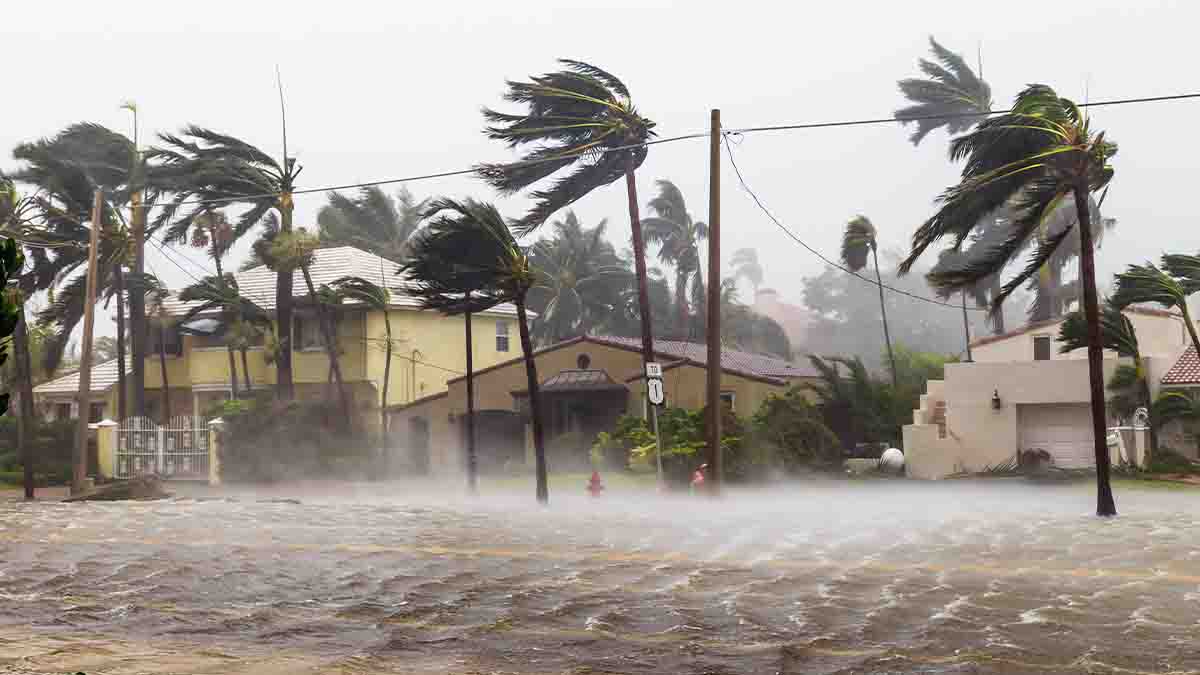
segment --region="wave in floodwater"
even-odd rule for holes
[[[731,493],[723,500],[556,496],[549,509],[535,507],[530,496],[469,499],[415,493],[407,483],[320,489],[293,503],[260,501],[261,495],[139,503],[0,503],[0,672],[443,673],[853,673],[1200,672],[1200,494],[1143,492],[1118,494],[1122,517],[1106,521],[1088,515],[1093,497],[1087,488],[894,483],[861,485],[796,485],[767,492]]]

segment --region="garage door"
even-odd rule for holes
[[[1020,405],[1018,412],[1020,450],[1040,449],[1049,452],[1056,466],[1063,468],[1087,468],[1095,465],[1090,405],[1084,404]]]

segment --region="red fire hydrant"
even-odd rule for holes
[[[705,471],[707,467],[707,464],[702,464],[694,473],[690,485],[690,487],[693,494],[700,492],[703,489],[705,481]]]
[[[593,497],[599,497],[605,488],[597,471],[593,471],[586,488],[587,492]]]

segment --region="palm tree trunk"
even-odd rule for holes
[[[654,361],[654,353],[650,302],[648,292],[648,278],[645,261],[645,245],[640,218],[637,196],[633,157],[631,153],[627,159],[625,175],[626,180],[628,203],[634,249],[635,269],[637,277],[643,364],[642,377],[645,383],[646,377],[647,365]],[[651,429],[661,448],[656,407],[652,407],[650,417]],[[706,339],[719,339],[719,337],[707,336]],[[720,283],[710,279],[708,283]],[[535,434],[541,427],[535,426]]]
[[[966,362],[972,362],[971,342],[966,300],[966,291],[961,291],[962,307],[962,313],[964,330],[964,334],[966,354]]]
[[[1087,324],[1088,344],[1087,348],[1093,429],[1097,477],[1097,516],[1113,516],[1117,513],[1110,482],[1110,462],[1107,440],[1106,408],[1099,310],[1095,279],[1094,254],[1088,200],[1089,188],[1086,179],[1073,187],[1074,197],[1080,230],[1080,278],[1083,294],[1084,313]]]
[[[134,292],[129,297],[131,363],[133,405],[133,413],[138,416],[144,416],[146,411],[145,394],[145,370],[147,323],[144,292]],[[133,253],[132,270],[139,282],[145,270],[144,253],[145,239],[146,209],[143,204],[143,194],[140,190],[131,195],[131,212],[130,227],[133,240]]]
[[[165,342],[167,332],[165,322],[159,324],[159,343],[160,347],[159,352],[162,392],[163,410],[170,411],[170,402],[169,383],[165,350]]]
[[[1005,321],[1003,311],[998,310],[992,314],[992,321],[993,331],[995,335],[1002,335],[1005,331]],[[1002,291],[1002,287],[999,275],[992,275],[989,294],[989,298],[996,298]]]
[[[243,345],[240,349],[245,389],[248,395],[252,390],[252,385],[249,367],[248,364],[248,348]]]
[[[894,389],[898,389],[898,376],[893,348],[890,338],[890,333],[886,310],[886,305],[881,275],[878,260],[876,247],[872,245],[872,252],[877,279],[878,288],[880,300],[882,321],[886,346],[890,363],[891,377]]]
[[[235,353],[232,345],[227,344],[227,353],[230,372],[231,389],[232,397],[236,401],[239,397],[239,389]]]
[[[119,262],[114,268],[114,276],[116,291],[116,337],[117,359],[118,419],[123,420],[127,417],[127,386],[125,372],[126,357],[125,350],[125,327],[124,274]]]
[[[384,304],[383,311],[386,337],[384,379],[382,387],[381,416],[381,458],[387,459],[390,440],[389,432],[390,420],[387,410],[389,399],[390,376],[393,344],[388,306]]]
[[[277,272],[276,283],[276,308],[278,331],[280,337],[281,347],[276,359],[276,395],[280,400],[289,401],[294,398],[294,388],[292,363],[293,343],[293,273],[290,269]],[[281,232],[291,232],[294,203],[291,193],[285,193],[280,196],[279,207]]]
[[[333,378],[338,394],[343,415],[343,424],[349,426],[351,422],[351,406],[341,371],[337,351],[338,347],[326,309],[320,300],[307,265],[301,265],[302,274],[310,297],[315,303],[320,327]]]
[[[466,444],[468,484],[469,491],[472,495],[477,494],[478,489],[476,440],[475,427],[475,405],[473,363],[472,317],[470,311],[464,314],[465,322],[466,378],[467,413],[466,424]]]
[[[536,491],[537,501],[544,505],[548,503],[548,477],[541,414],[539,386],[536,364],[528,327],[524,297],[515,301],[518,314],[519,331],[526,368],[528,393],[535,455]]]
[[[24,498],[29,501],[35,498],[33,445],[34,427],[36,423],[33,406],[33,385],[28,333],[26,324],[23,298],[18,298],[17,306],[18,314],[13,336],[14,357],[19,399],[19,407],[17,423],[17,442],[23,467]]]
[[[688,323],[689,311],[686,288],[688,275],[685,273],[677,273],[676,284],[677,321],[678,325],[677,334],[677,338],[681,340],[687,340],[689,336]]]

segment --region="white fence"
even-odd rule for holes
[[[208,419],[201,417],[178,416],[171,419],[167,426],[159,426],[147,417],[130,417],[118,428],[115,469],[116,478],[127,478],[138,475],[153,474],[165,477],[207,479],[209,470],[209,436]]]

